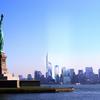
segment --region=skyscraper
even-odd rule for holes
[[[69,75],[71,79],[73,77],[75,73],[74,69],[69,69]]]
[[[59,66],[57,65],[56,64],[54,70],[55,82],[58,83],[60,82],[59,71]]]
[[[69,84],[71,81],[70,75],[68,70],[66,70],[66,67],[63,67],[62,70],[62,76],[63,84]]]
[[[87,78],[92,78],[94,73],[93,74],[93,70],[92,67],[87,67],[85,68],[86,72],[85,73]]]
[[[52,66],[51,62],[48,61],[48,54],[47,52],[46,59],[46,77],[51,77],[52,79]]]
[[[87,79],[88,84],[89,83],[92,83],[94,80],[94,75],[92,67],[86,67],[85,70],[86,70],[85,75]]]
[[[100,81],[100,69],[98,69],[98,77]]]
[[[59,65],[55,65],[54,72],[55,75],[59,75]]]
[[[78,70],[77,78],[77,82],[81,84],[85,84],[86,82],[86,78],[84,73],[83,70]]]

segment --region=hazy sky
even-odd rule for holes
[[[98,0],[0,0],[0,13],[4,13],[4,19],[3,26],[4,38],[5,42],[4,49],[8,58],[7,59],[7,64],[10,72],[18,74],[32,73],[33,75],[34,70],[40,70],[45,73],[45,58],[47,51],[49,56],[49,61],[54,65],[66,66],[67,68],[84,69],[84,67],[87,67],[92,66],[96,72],[99,67],[100,69],[100,1]]]

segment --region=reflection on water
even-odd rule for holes
[[[6,95],[2,94],[0,94],[0,100],[7,100]]]
[[[77,89],[73,92],[67,92],[53,93],[40,93],[26,94],[0,94],[0,100],[100,100],[100,85],[83,85],[83,86],[81,85],[79,86],[73,86]]]

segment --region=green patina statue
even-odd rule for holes
[[[4,14],[1,14],[0,25],[0,55],[2,53],[3,49],[4,42],[3,39],[2,27],[3,15]]]

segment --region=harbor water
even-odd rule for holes
[[[75,89],[75,91],[71,92],[66,92],[52,93],[38,93],[24,94],[19,94],[21,93],[17,94],[0,94],[0,100],[100,100],[100,85],[76,85],[78,86],[74,85],[68,85],[70,86],[67,85],[67,86],[62,86],[65,87],[69,86],[67,87],[74,87]],[[53,86],[54,88],[54,85]]]

